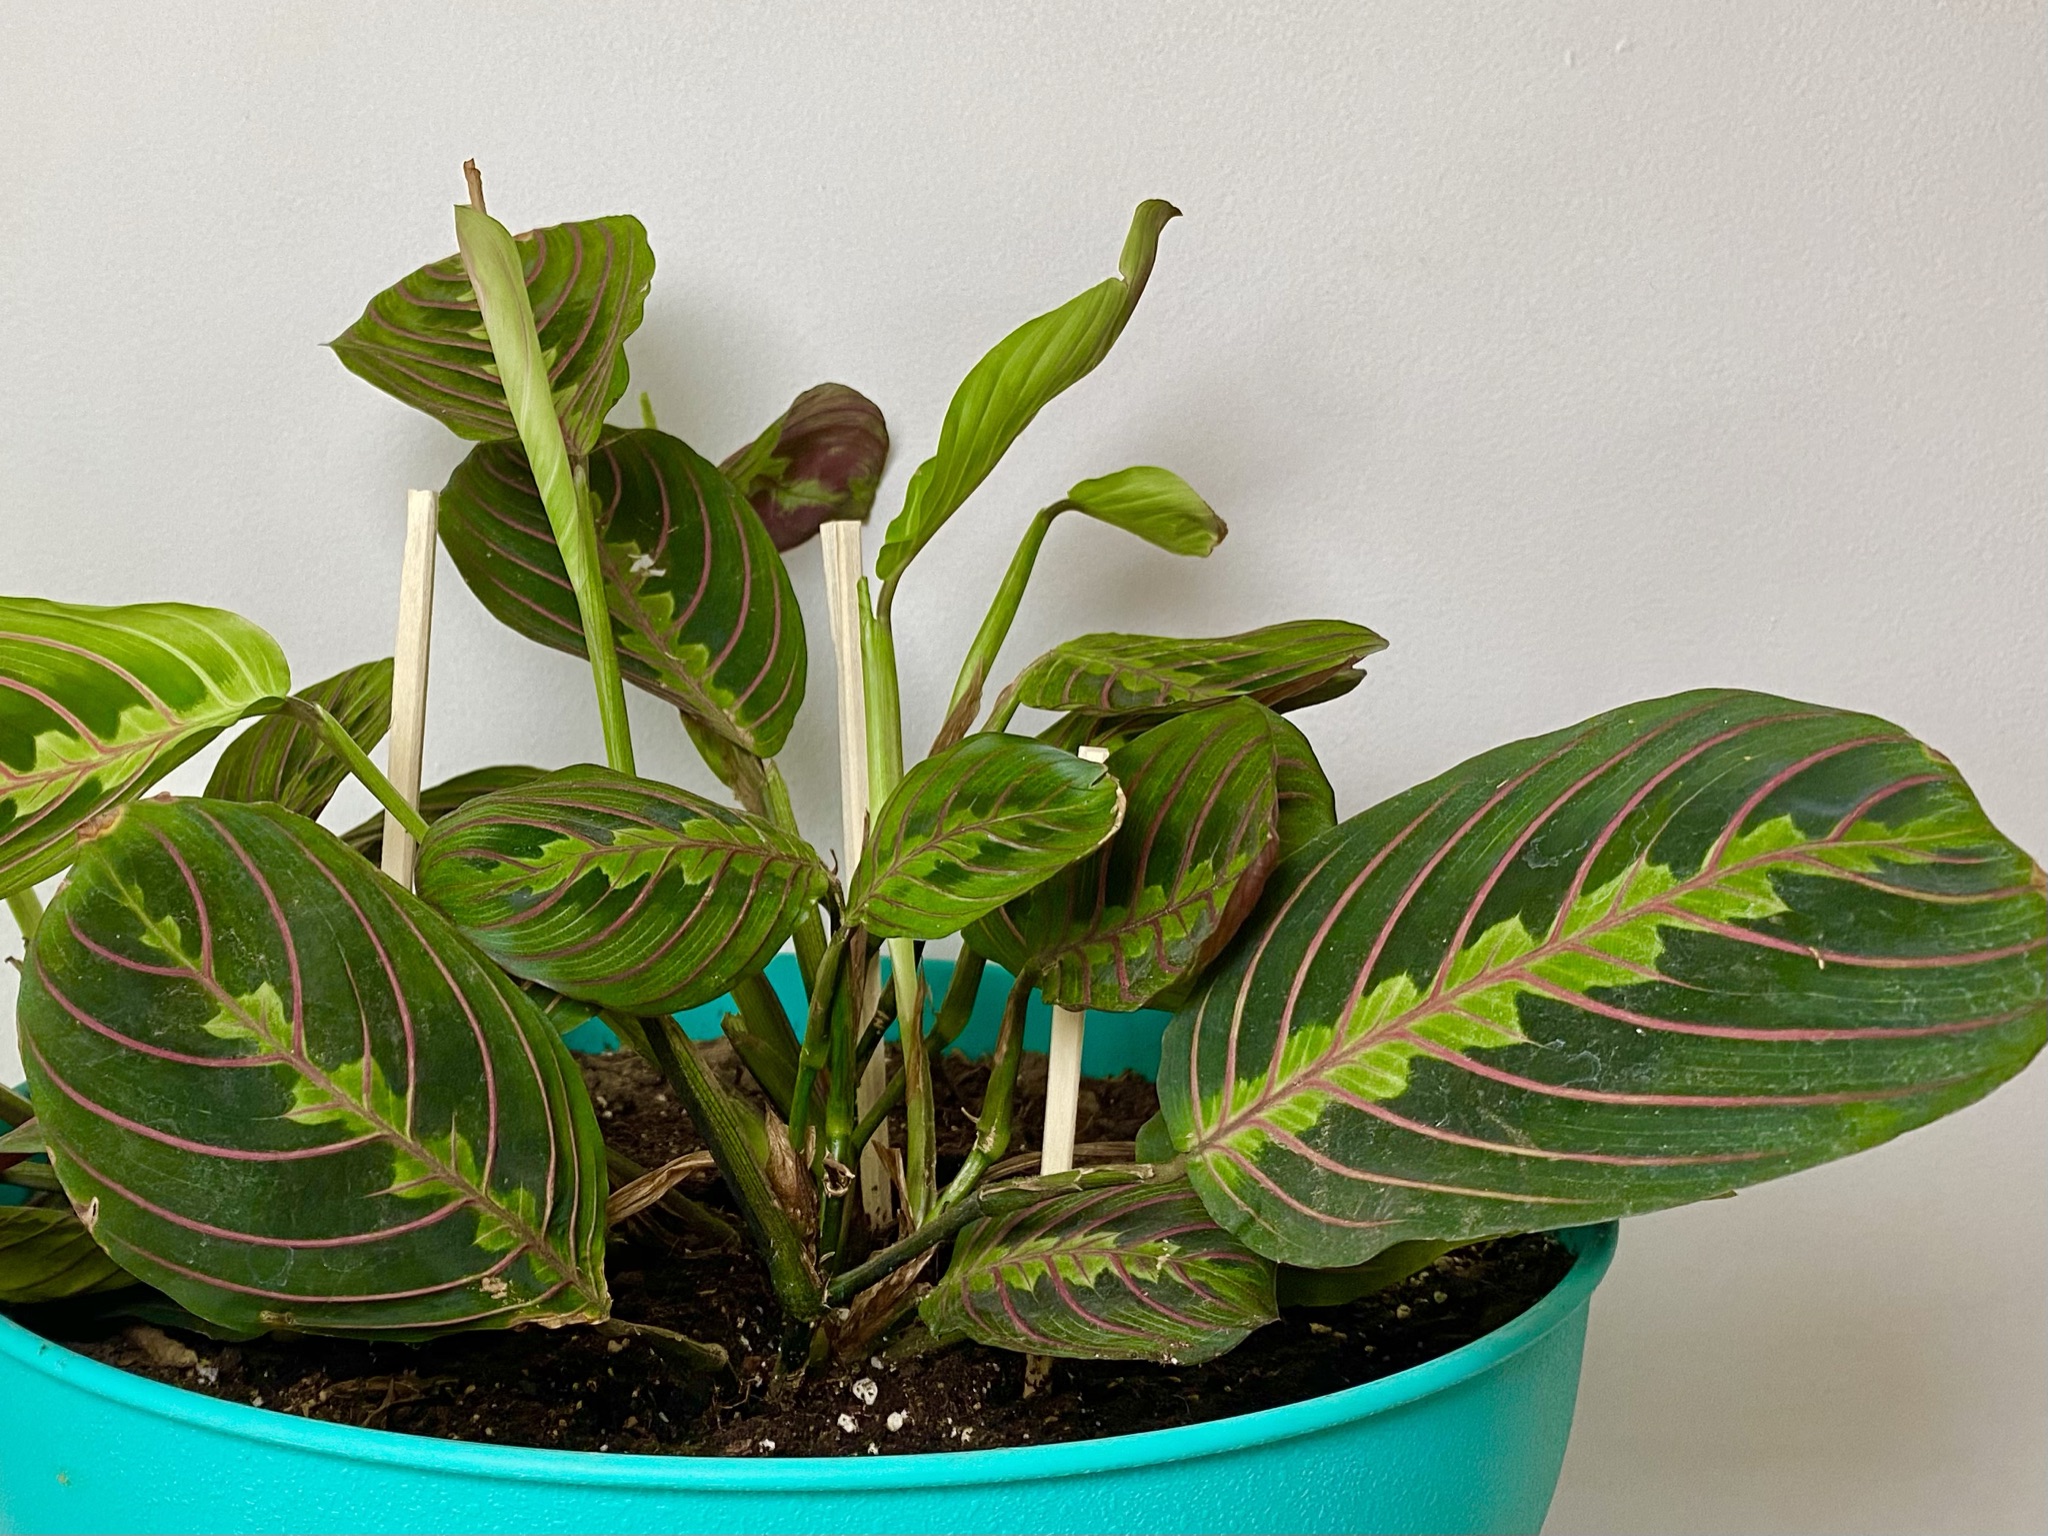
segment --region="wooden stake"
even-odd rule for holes
[[[397,631],[395,639],[392,714],[385,774],[409,805],[419,806],[436,552],[438,497],[435,491],[415,489],[409,492]],[[381,863],[385,874],[409,890],[412,886],[418,850],[413,837],[389,812],[385,813]]]
[[[1063,1172],[1072,1169],[1086,1017],[1085,1010],[1054,1007],[1048,1063],[1047,1096],[1041,1144],[1040,1174]],[[1091,762],[1104,762],[1110,753],[1102,747],[1082,746],[1076,754]]]
[[[864,847],[869,801],[865,706],[857,589],[862,573],[861,523],[837,518],[822,524],[819,535],[824,566],[825,592],[837,666],[842,822],[843,878],[850,880]],[[863,1208],[874,1231],[887,1234],[893,1227],[893,1196],[887,1159],[888,1129],[883,1125],[862,1153],[859,1170]],[[864,1115],[882,1093],[888,1078],[887,1046],[876,1048],[857,1088],[857,1107]],[[879,999],[879,963],[871,956],[855,1014],[858,1029],[872,1016]]]

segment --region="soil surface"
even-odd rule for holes
[[[461,1334],[418,1346],[277,1335],[233,1344],[121,1317],[90,1321],[54,1308],[17,1309],[20,1320],[101,1361],[208,1395],[336,1422],[488,1443],[639,1453],[786,1456],[909,1453],[1064,1441],[1183,1425],[1290,1403],[1369,1381],[1440,1356],[1497,1328],[1540,1300],[1570,1268],[1570,1255],[1547,1235],[1504,1239],[1458,1250],[1398,1286],[1344,1306],[1291,1311],[1224,1358],[1194,1368],[1055,1360],[1046,1379],[1027,1384],[1025,1357],[965,1343],[934,1349],[918,1327],[901,1328],[862,1360],[814,1366],[799,1378],[778,1368],[783,1328],[761,1267],[748,1252],[719,1252],[658,1208],[613,1230],[607,1256],[615,1316],[723,1345],[733,1362],[728,1372],[702,1372],[650,1348],[645,1336],[607,1338],[590,1328]],[[580,1059],[610,1147],[651,1167],[698,1147],[687,1116],[651,1068],[624,1053]],[[1157,1107],[1151,1084],[1129,1075],[1084,1083],[1076,1141],[1099,1144],[1092,1160],[1111,1160]],[[984,1067],[943,1057],[937,1074],[942,1177],[969,1145],[986,1075]],[[1014,1153],[1033,1150],[1044,1094],[1044,1057],[1028,1056],[1020,1073]],[[681,1192],[738,1222],[714,1177],[685,1184]],[[713,1056],[722,1077],[740,1078],[736,1063]]]

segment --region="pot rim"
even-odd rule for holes
[[[182,1422],[217,1434],[336,1459],[505,1482],[560,1484],[594,1488],[760,1492],[864,1491],[1025,1481],[1156,1465],[1282,1441],[1388,1411],[1457,1385],[1522,1352],[1585,1305],[1611,1263],[1619,1225],[1611,1221],[1558,1233],[1576,1254],[1572,1267],[1551,1291],[1526,1311],[1486,1336],[1430,1361],[1361,1385],[1276,1408],[1161,1430],[1021,1447],[879,1456],[756,1458],[591,1452],[476,1443],[330,1423],[208,1397],[91,1360],[0,1316],[0,1356],[88,1395],[148,1416]]]

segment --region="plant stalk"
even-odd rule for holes
[[[929,1061],[949,1048],[971,1019],[980,980],[986,965],[986,957],[963,945],[932,1029],[926,1034],[924,1054]],[[904,1096],[905,1086],[901,1071],[891,1076],[876,1104],[865,1113],[853,1136],[857,1147],[863,1147]]]
[[[1041,509],[1030,522],[964,660],[949,703],[947,717],[930,751],[935,754],[963,739],[971,729],[982,700],[983,689],[1015,619],[1045,537],[1057,516],[1072,505],[1064,500]]]
[[[850,931],[843,927],[836,931],[826,946],[811,986],[805,1031],[799,1045],[797,1069],[792,1089],[789,1122],[792,1143],[800,1149],[804,1146],[812,1117],[814,1089],[819,1073],[828,1065],[831,1012],[838,992],[847,985],[845,954]]]
[[[1021,1062],[1025,1018],[1033,981],[1028,972],[1015,980],[1006,1001],[973,1145],[939,1202],[942,1211],[968,1198],[992,1164],[1000,1160],[1007,1149],[1012,1129],[1014,1090]]]
[[[6,898],[8,907],[18,926],[25,946],[32,940],[43,913],[43,906],[32,886],[25,886],[8,894]]]
[[[278,711],[310,726],[320,734],[325,744],[347,763],[351,771],[379,802],[382,807],[417,841],[427,836],[427,823],[363,750],[342,724],[317,703],[294,696],[277,701]]]
[[[904,1177],[905,1191],[913,1222],[921,1223],[931,1216],[936,1180],[935,1111],[932,1077],[923,1028],[922,979],[913,940],[893,937],[887,941],[892,971],[892,983],[897,999],[898,1037],[902,1055],[906,1126]]]

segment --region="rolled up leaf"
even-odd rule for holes
[[[777,549],[785,552],[810,540],[824,521],[837,519],[866,520],[889,452],[889,438],[882,412],[866,397],[845,385],[826,383],[805,391],[752,443],[727,458],[720,467],[759,516]]]
[[[497,765],[464,772],[421,791],[418,809],[422,819],[429,825],[481,794],[522,784],[543,776],[548,770],[524,765]],[[342,840],[373,864],[380,864],[385,817],[381,810],[342,834]]]
[[[223,610],[168,603],[110,607],[70,605],[29,598],[0,598],[0,892],[12,892],[44,879],[72,861],[80,826],[100,813],[140,794],[259,704],[290,689],[289,670],[275,640],[247,620]]]
[[[968,1337],[984,1345],[1064,1358],[1148,1360],[1166,1364],[1193,1364],[1221,1355],[1277,1316],[1273,1265],[1215,1224],[1187,1184],[1178,1182],[1054,1194],[1023,1210],[975,1222],[957,1239],[946,1275],[920,1303],[920,1317],[938,1338]]]
[[[633,1014],[665,1014],[713,1000],[762,967],[826,891],[827,875],[809,846],[770,823],[669,786],[589,765],[559,770],[520,787],[478,797],[434,823],[420,849],[418,891],[496,963],[515,975],[579,1000]]]
[[[1024,738],[985,732],[913,766],[874,817],[862,858],[847,895],[847,921],[882,936],[936,939],[958,932],[1100,846],[1116,829],[1125,808],[1116,781],[1103,766]]]
[[[632,216],[614,216],[547,227],[516,237],[555,405],[572,452],[585,453],[596,441],[607,411],[623,396],[629,378],[623,343],[640,324],[655,262],[643,225]],[[372,299],[361,318],[329,344],[346,368],[405,403],[431,415],[461,437],[476,440],[515,439],[519,434],[497,373],[478,302],[459,254],[425,266]]]
[[[256,722],[233,741],[221,755],[205,791],[209,798],[249,802],[268,801],[307,818],[318,818],[350,770],[310,723],[289,714],[273,714]],[[394,662],[389,657],[351,667],[298,693],[297,697],[323,708],[367,752],[390,730]]]
[[[1248,700],[1237,700],[1172,718],[1112,753],[1106,767],[1124,792],[1127,807],[1120,829],[1106,844],[972,927],[972,946],[1017,974],[1033,973],[1047,1002],[1070,1008],[1133,1010],[1204,967],[1248,914],[1277,856],[1277,753],[1266,710]]]
[[[912,476],[901,512],[890,523],[875,563],[878,580],[893,580],[986,477],[1011,444],[1043,407],[1103,361],[1132,314],[1149,278],[1162,228],[1179,211],[1161,200],[1147,200],[1136,209],[1120,262],[1120,275],[1091,288],[1055,310],[1027,322],[997,344],[968,372],[950,403],[935,453]]]
[[[1212,1216],[1264,1254],[1317,1268],[1359,1263],[1393,1244],[1581,1224],[1703,1199],[1869,1147],[1976,1100],[2028,1063],[2048,1029],[2048,910],[2040,867],[1996,832],[1949,761],[1886,721],[1748,692],[1703,691],[1621,708],[1560,732],[1497,748],[1344,823],[1286,865],[1198,998],[1174,1018],[1163,1043],[1159,1087],[1166,1126]]]
[[[34,1304],[135,1286],[136,1280],[109,1257],[70,1209],[0,1205],[0,1304]]]
[[[717,734],[764,758],[779,752],[803,702],[807,669],[804,628],[789,577],[763,526],[725,475],[679,440],[653,429],[608,434],[591,455],[588,470],[598,551],[622,673],[627,680],[677,706]],[[578,606],[524,454],[515,443],[487,443],[472,451],[441,495],[441,536],[464,579],[493,615],[527,638],[573,655],[585,655]]]
[[[603,1319],[609,1308],[602,1269],[605,1161],[593,1114],[568,1053],[521,993],[430,908],[374,871],[329,832],[273,806],[196,800],[131,804],[87,847],[36,933],[19,1003],[25,1056],[36,1105],[64,1189],[102,1246],[126,1269],[221,1326],[417,1336],[446,1329]]]
[[[1182,711],[1230,697],[1250,697],[1277,708],[1296,696],[1351,674],[1347,687],[1356,685],[1355,663],[1384,648],[1386,642],[1365,627],[1335,619],[1290,622],[1214,639],[1187,639],[1119,634],[1091,634],[1063,643],[1031,663],[1013,685],[1018,702],[1035,708],[1105,716]]]

